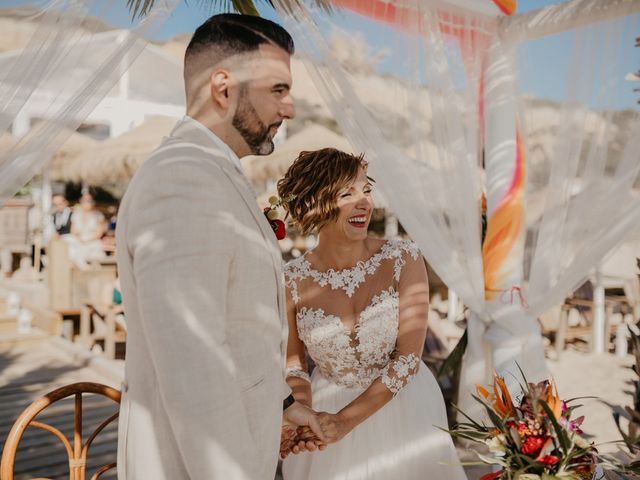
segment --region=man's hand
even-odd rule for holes
[[[289,454],[297,443],[297,434],[295,426],[293,426],[287,423],[283,423],[281,431],[280,448],[280,456],[283,460]]]
[[[298,427],[297,430],[293,430],[291,426],[284,424],[282,430],[280,448],[280,455],[281,459],[285,458],[291,453],[297,454],[306,451],[312,452],[318,450],[322,451],[326,449],[327,445],[316,437],[309,427]]]

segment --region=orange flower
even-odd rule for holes
[[[560,419],[562,412],[562,400],[558,396],[556,387],[554,383],[552,383],[547,390],[547,393],[545,401],[548,404],[556,419]]]
[[[497,372],[494,372],[494,394],[496,398],[494,406],[496,410],[503,418],[514,413],[514,408],[512,400],[503,378],[497,375]]]
[[[480,385],[476,385],[476,389],[479,395],[489,402],[498,415],[502,418],[504,418],[510,415],[514,414],[514,408],[512,400],[503,378],[498,375],[496,371],[494,374],[493,393],[490,393],[487,389]]]
[[[489,400],[490,394],[487,390],[487,389],[482,386],[478,384],[476,384],[476,389],[478,394],[485,398],[487,400]]]

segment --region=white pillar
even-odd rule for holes
[[[597,266],[595,273],[595,282],[593,296],[593,314],[592,337],[592,353],[599,354],[605,353],[605,313],[604,290],[600,266]]]
[[[48,214],[51,210],[52,204],[52,189],[50,175],[50,162],[47,162],[43,168],[42,173],[42,195],[41,204],[43,215],[43,225],[40,226],[44,229]]]
[[[448,288],[448,300],[447,321],[454,323],[458,315],[458,309],[459,303],[457,294],[452,290]]]

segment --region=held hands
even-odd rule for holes
[[[323,450],[326,446],[320,426],[317,413],[307,406],[299,402],[295,402],[290,407],[285,410],[281,435],[280,452],[281,458],[285,458],[291,452],[298,453],[305,450],[314,451],[319,448]],[[306,432],[304,441],[299,435],[303,432]]]
[[[327,444],[318,438],[308,426],[300,426],[295,429],[287,425],[283,425],[282,430],[280,449],[280,457],[283,459],[287,457],[290,453],[296,454],[305,451],[313,451],[326,449]]]
[[[280,452],[281,459],[292,453],[296,454],[305,451],[324,450],[328,443],[334,443],[340,440],[354,428],[341,414],[317,413],[307,407],[296,402],[285,413],[285,419],[282,429]],[[298,409],[297,404],[306,410],[289,411],[294,408]],[[295,429],[291,423],[298,425]]]

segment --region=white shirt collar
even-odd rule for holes
[[[194,127],[199,129],[205,133],[214,143],[226,153],[228,157],[237,169],[244,175],[244,172],[239,158],[231,148],[221,139],[210,130],[198,121],[187,115],[184,115],[183,121],[191,123]]]

